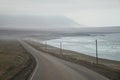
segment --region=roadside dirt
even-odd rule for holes
[[[18,41],[6,40],[0,40],[0,80],[27,80],[31,74],[34,68],[36,63],[35,62],[34,57],[33,59],[32,55],[28,54],[21,45]]]

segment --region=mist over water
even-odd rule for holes
[[[97,55],[95,54],[96,50],[95,41],[97,38],[98,42],[98,56],[101,58],[109,59],[114,60],[120,61],[120,33],[114,33],[110,34],[93,34],[90,36],[83,36],[67,37],[63,37],[59,39],[49,40],[47,42],[48,44],[56,47],[60,47],[60,42],[62,42],[62,47],[65,49],[79,52],[85,54],[92,56],[93,56]]]

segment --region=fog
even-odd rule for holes
[[[47,16],[49,18],[48,16],[64,16],[70,19],[76,23],[79,24],[83,25],[87,25],[89,27],[114,26],[120,26],[120,1],[118,0],[0,0],[0,15],[11,16],[16,16],[21,17],[23,15],[35,16],[39,17],[43,16]],[[14,26],[21,28],[22,23],[21,25],[19,22],[20,25],[16,25],[19,24],[16,22],[17,23],[13,22],[15,23]],[[78,28],[82,26],[77,26]],[[4,22],[2,23],[5,23],[5,21],[3,20]],[[10,25],[5,24],[8,26]],[[36,21],[38,22],[39,21],[35,20]],[[30,28],[32,25],[30,22],[31,25]],[[24,17],[23,20],[24,22]],[[25,26],[27,27],[26,24]],[[0,26],[1,28],[1,24]],[[53,26],[52,24],[51,26]]]
[[[14,16],[16,15],[12,16],[8,16],[2,15],[0,19],[0,27],[4,29],[8,28],[9,29],[35,29],[33,30],[40,29],[38,30],[43,29],[49,30],[56,29],[54,30],[58,29],[62,29],[71,28],[83,26],[84,25],[81,25],[71,19],[64,16],[26,16],[28,15],[24,16],[26,15],[22,16]]]

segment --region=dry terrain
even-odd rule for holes
[[[32,71],[30,70],[35,66],[32,66],[33,63],[33,59],[34,60],[30,54],[27,54],[27,53],[24,49],[19,42],[15,41],[5,40],[0,40],[0,80],[26,80]]]

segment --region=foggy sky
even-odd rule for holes
[[[120,26],[120,0],[0,0],[0,14],[9,15],[36,15],[40,16],[45,15],[63,15],[68,17],[74,20],[80,24],[82,24],[90,26]]]

